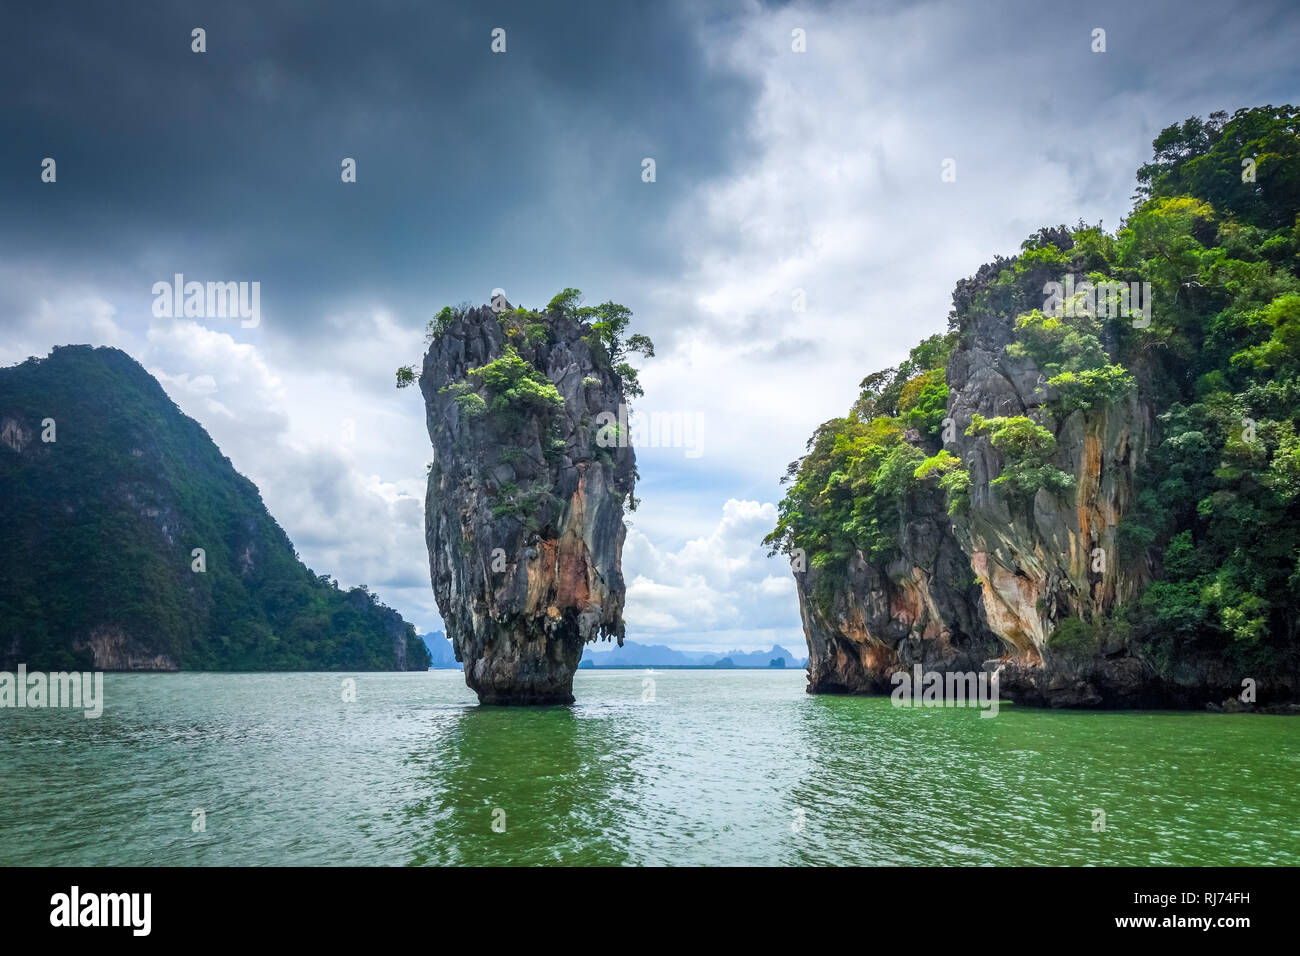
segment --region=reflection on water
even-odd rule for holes
[[[896,864],[1171,864],[1300,863],[1300,726],[1289,718],[1185,713],[1089,713],[1005,708],[991,720],[973,710],[893,709],[888,699],[809,697],[800,672],[729,671],[579,672],[573,708],[479,708],[457,672],[359,675],[357,702],[343,702],[339,675],[107,675],[105,715],[97,721],[57,710],[0,711],[0,864]],[[1106,812],[1106,832],[1092,830],[1096,810]],[[204,810],[206,830],[193,831],[194,809]],[[642,702],[647,680],[654,680],[654,702]]]
[[[640,788],[632,765],[634,748],[619,748],[610,716],[560,707],[523,710],[473,707],[458,711],[447,731],[429,739],[408,758],[422,785],[420,796],[402,809],[397,821],[409,835],[407,862],[414,864],[572,864],[585,863],[620,864],[630,862],[626,833],[621,826],[620,803]]]

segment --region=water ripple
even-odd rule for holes
[[[339,674],[107,675],[103,718],[50,710],[0,710],[0,864],[126,865],[631,864],[952,864],[1179,865],[1300,863],[1300,750],[1293,720],[1249,715],[1035,711],[1007,706],[991,721],[970,710],[893,708],[887,699],[808,697],[799,672],[670,671],[654,674],[654,701],[643,700],[645,674],[579,672],[573,708],[479,708],[457,672],[360,675],[355,703],[343,702]],[[1093,831],[1096,811],[1105,812],[1106,830]],[[196,833],[194,810],[203,810],[205,827]]]

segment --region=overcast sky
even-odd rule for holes
[[[394,368],[419,360],[425,321],[444,304],[486,301],[499,286],[513,303],[540,307],[566,285],[628,305],[659,353],[643,363],[641,413],[683,412],[703,421],[698,448],[639,449],[640,498],[624,551],[629,639],[693,649],[802,648],[793,582],[785,561],[767,558],[759,540],[773,527],[780,477],[818,423],[846,412],[865,373],[896,363],[918,339],[945,328],[953,284],[1044,225],[1097,220],[1114,229],[1130,206],[1135,172],[1162,127],[1212,110],[1300,101],[1296,3],[1087,2],[767,3],[245,3],[71,3],[0,4],[0,365],[72,342],[119,346],[141,362],[251,480],[310,567],[349,586],[365,583],[422,630],[440,629],[422,534],[425,466],[431,454],[418,390],[394,390]],[[228,318],[155,318],[152,285],[178,273],[190,280],[260,282],[261,322],[255,329]],[[356,159],[357,182],[340,181],[345,157]],[[41,182],[43,158],[56,159],[56,182]],[[206,30],[206,53],[192,52],[193,28]],[[1105,30],[1105,53],[1092,52],[1094,29]],[[941,181],[944,160],[955,160],[956,181]],[[643,159],[655,160],[655,182],[643,182]],[[505,30],[505,52],[492,52],[495,28]]]

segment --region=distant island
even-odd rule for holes
[[[453,646],[444,631],[436,631],[419,635],[430,656],[430,668],[437,669],[462,669],[462,664],[456,660]]]
[[[776,667],[802,669],[807,666],[807,659],[797,657],[780,645],[774,645],[770,650],[748,652],[736,650],[721,653],[715,652],[682,651],[664,645],[645,645],[627,639],[622,646],[601,650],[589,646],[585,649],[580,668],[643,668],[647,667],[676,668],[752,668],[771,669]]]
[[[580,669],[607,669],[656,667],[667,669],[804,669],[808,659],[797,657],[780,645],[775,645],[767,651],[716,653],[678,650],[668,646],[640,644],[629,640],[621,647],[615,646],[608,650],[599,650],[597,645],[588,645],[579,665]],[[419,635],[429,651],[432,669],[462,669],[462,664],[456,661],[452,644],[442,630]]]

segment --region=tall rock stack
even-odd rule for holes
[[[625,538],[624,509],[631,501],[636,474],[633,448],[614,422],[625,421],[623,383],[592,327],[556,308],[544,314],[513,309],[500,298],[491,306],[441,313],[419,378],[434,455],[429,471],[426,504],[426,538],[435,597],[467,682],[484,704],[564,704],[573,702],[572,680],[586,642],[623,638],[624,585],[620,553]]]

